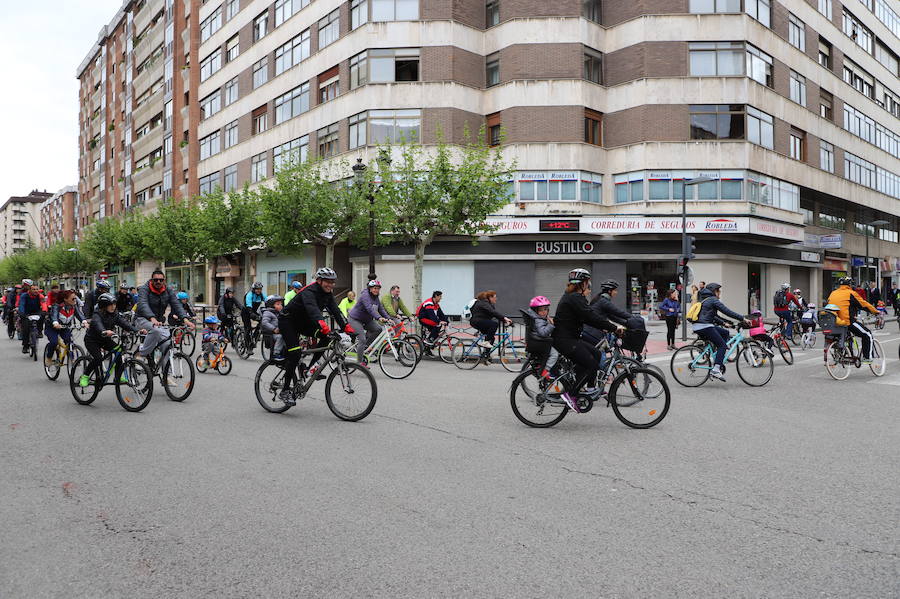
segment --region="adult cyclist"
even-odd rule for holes
[[[775,295],[773,301],[775,314],[781,319],[786,320],[785,337],[792,340],[793,332],[793,317],[792,304],[798,310],[803,308],[799,300],[790,290],[790,285],[782,282],[780,290]]]
[[[240,309],[239,303],[235,297],[232,287],[227,287],[220,299],[217,309],[217,316],[222,323],[223,329],[230,330],[234,325],[234,313]]]
[[[85,319],[90,320],[92,316],[97,303],[97,299],[101,294],[109,293],[110,289],[110,284],[104,280],[98,280],[94,290],[89,291],[85,294],[83,311]]]
[[[5,302],[3,308],[3,316],[6,323],[8,335],[12,337],[15,326],[15,305],[21,285],[18,284],[13,287],[7,288],[5,296]]]
[[[35,325],[40,326],[42,321],[37,321],[34,323],[26,317],[34,315],[43,316],[44,297],[37,286],[31,286],[27,292],[22,294],[19,299],[18,312],[21,318],[22,326],[22,354],[28,354],[30,346],[30,334],[31,326]]]
[[[698,337],[712,343],[717,349],[714,359],[714,365],[710,373],[712,377],[725,382],[724,369],[724,360],[727,349],[727,342],[730,337],[729,332],[722,326],[727,322],[718,316],[719,312],[734,319],[742,321],[749,325],[748,318],[731,310],[720,300],[722,287],[719,283],[709,283],[698,292],[698,300],[701,304],[700,311],[697,319],[692,326]]]
[[[126,313],[132,310],[135,304],[133,297],[130,292],[127,283],[122,283],[119,288],[116,298],[116,311],[120,313]]]
[[[148,357],[155,348],[170,338],[170,331],[166,328],[161,328],[165,320],[166,309],[170,309],[189,329],[193,330],[195,326],[190,320],[183,320],[187,317],[183,308],[174,291],[166,285],[166,275],[160,270],[155,270],[152,274],[150,280],[138,289],[137,314],[135,321],[135,327],[148,331],[143,343],[135,354],[135,357]]]
[[[567,286],[564,294],[559,302],[554,320],[555,327],[553,331],[553,347],[563,355],[569,358],[575,365],[576,381],[571,393],[563,393],[562,398],[570,409],[579,413],[577,395],[585,395],[594,400],[602,392],[602,388],[590,387],[579,393],[582,386],[597,373],[601,358],[600,352],[589,342],[582,340],[582,328],[586,324],[612,332],[623,331],[623,327],[617,326],[599,315],[590,308],[586,297],[590,292],[591,287],[590,283],[591,275],[586,269],[576,268],[569,273]]]
[[[601,317],[615,324],[627,327],[629,322],[634,317],[630,313],[615,305],[613,301],[617,295],[619,285],[617,281],[613,280],[606,280],[600,284],[600,291],[590,303],[590,308]],[[604,333],[593,327],[586,325],[583,334],[586,340],[595,344],[603,338]]]
[[[246,333],[249,339],[251,328],[251,320],[259,320],[259,316],[258,312],[261,305],[265,303],[265,298],[262,292],[263,287],[262,283],[257,281],[253,283],[250,291],[245,294],[244,303],[241,309],[241,316]]]
[[[836,324],[840,326],[847,326],[850,332],[861,339],[863,358],[862,363],[872,363],[871,352],[873,336],[870,330],[856,320],[856,316],[859,311],[864,309],[873,314],[878,314],[877,309],[853,290],[853,278],[845,277],[839,280],[839,287],[829,295],[826,304],[833,304],[839,307]]]

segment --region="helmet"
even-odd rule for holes
[[[181,291],[177,293],[177,298],[180,300],[187,300],[189,297],[188,293],[183,291]]]
[[[126,289],[129,287],[127,283],[126,282],[122,282],[119,287],[121,289]]]
[[[799,289],[795,289],[793,293],[798,295],[802,293],[801,289],[797,288]]]
[[[823,307],[823,310],[830,311],[838,311],[840,310],[839,306],[838,306],[834,304],[830,303]]]
[[[709,289],[710,291],[714,292],[720,289],[721,289],[722,285],[718,283],[710,283],[706,284],[705,289]]]
[[[852,277],[843,277],[838,280],[839,285],[848,285],[852,287],[854,283],[854,281]]]
[[[337,275],[334,270],[328,267],[324,267],[317,270],[315,277],[316,279],[337,280]]]
[[[785,283],[787,282],[781,284],[781,289],[786,290],[788,290],[790,287],[789,283]]]
[[[618,288],[619,284],[614,280],[607,280],[600,284],[600,288],[601,292],[607,292]]]
[[[272,308],[275,303],[284,301],[283,297],[279,295],[269,295],[265,301],[265,306],[268,308]]]
[[[762,314],[762,312],[758,309],[754,310],[749,314],[752,316],[761,316]]]
[[[295,280],[291,283],[291,287],[294,289],[301,289],[302,285],[300,282]]]
[[[110,284],[105,280],[101,280],[97,281],[96,286],[99,289],[104,289],[109,290],[110,288]]]
[[[205,324],[220,324],[221,321],[215,316],[214,315],[210,315],[205,318],[204,321]]]
[[[14,290],[13,287],[8,287],[7,289],[6,287],[6,292],[9,292]]]
[[[544,296],[536,296],[530,300],[529,306],[532,308],[543,307],[551,305],[551,301]]]
[[[26,278],[22,280],[22,285],[25,286],[29,286],[33,285],[33,281],[30,279]]]
[[[261,282],[257,281],[258,282],[254,282],[251,288],[252,289],[261,289],[263,288],[263,284]]]
[[[225,294],[229,293],[233,293],[233,288],[229,287],[227,287],[224,291]]]
[[[373,279],[375,280],[372,280],[367,283],[367,287],[371,288],[376,287],[382,287],[382,286],[381,282],[377,279]]]
[[[568,277],[569,283],[578,283],[592,279],[591,278],[591,273],[585,269],[581,268],[576,268],[569,272]]]
[[[812,303],[807,304],[807,305],[809,309],[813,309],[817,307],[816,306],[814,303]]]
[[[116,304],[116,298],[112,295],[108,293],[103,293],[97,298],[97,302],[98,306],[102,309],[112,305]]]

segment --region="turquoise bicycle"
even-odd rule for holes
[[[88,384],[83,387],[80,383],[81,376],[87,374],[87,370],[93,358],[89,355],[84,355],[78,358],[71,367],[69,384],[72,395],[76,402],[82,405],[90,405],[96,398],[101,388],[111,384],[115,386],[117,400],[125,410],[133,412],[142,411],[151,400],[153,391],[153,376],[147,365],[142,361],[125,354],[120,341],[113,350],[105,354],[102,362],[88,377]]]
[[[502,326],[497,334],[495,343],[489,348],[478,345],[486,339],[483,333],[471,340],[457,339],[451,350],[452,361],[459,368],[465,370],[472,370],[481,363],[490,364],[494,353],[496,353],[502,366],[509,372],[520,372],[527,359],[524,343],[522,340],[514,341],[510,326]]]
[[[738,375],[745,384],[755,387],[763,386],[771,380],[774,370],[773,355],[758,342],[746,336],[743,331],[747,326],[739,323],[737,333],[728,340],[725,359],[726,363],[734,356],[734,362]],[[716,351],[715,347],[710,341],[702,345],[693,344],[682,347],[673,354],[670,363],[670,371],[677,382],[686,387],[698,387],[704,384],[710,377]]]

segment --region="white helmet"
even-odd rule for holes
[[[787,282],[781,284],[781,289],[785,290],[789,290],[790,288],[790,287],[789,283],[785,283]]]
[[[323,267],[318,269],[315,275],[315,279],[337,280],[337,276],[336,272],[332,269],[328,267]]]
[[[800,295],[802,293],[801,290],[802,289],[797,288],[799,289],[795,289],[793,293],[796,295]]]

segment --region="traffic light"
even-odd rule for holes
[[[682,265],[686,265],[688,261],[695,258],[696,246],[696,237],[689,235],[683,236],[682,259]]]

